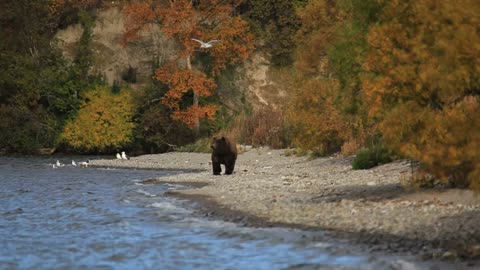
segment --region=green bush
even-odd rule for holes
[[[368,169],[392,161],[389,151],[382,145],[377,145],[370,148],[364,148],[358,151],[358,152],[352,163],[353,169],[357,170],[364,169]]]
[[[207,138],[202,138],[198,140],[194,143],[193,144],[189,144],[182,146],[177,149],[178,152],[186,152],[205,153],[209,153],[211,152],[210,143],[211,142],[210,138],[206,137]]]

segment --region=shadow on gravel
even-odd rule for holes
[[[336,188],[332,191],[328,191],[324,194],[312,198],[312,201],[320,203],[327,202],[339,202],[343,200],[351,200],[374,201],[380,201],[400,197],[412,193],[412,192],[405,190],[401,185],[397,184],[388,184],[386,185],[377,185],[373,186],[365,185],[357,185],[341,187]]]
[[[468,210],[456,215],[440,217],[436,222],[414,229],[417,231],[422,231],[431,232],[436,240],[430,242],[435,247],[439,247],[450,252],[449,257],[467,259],[480,259],[480,227],[479,225],[480,209],[476,209]],[[448,260],[453,258],[444,258]]]
[[[467,190],[432,190],[408,191],[398,184],[387,184],[373,186],[359,185],[339,187],[311,199],[315,203],[326,203],[339,202],[343,200],[380,202],[398,198],[418,203],[427,202],[433,206],[438,203],[446,206],[460,203],[472,208],[455,215],[442,216],[431,223],[420,227],[412,228],[412,231],[421,232],[428,232],[428,236],[399,236],[387,233],[357,232],[332,231],[334,235],[351,239],[359,244],[367,244],[374,251],[383,251],[408,252],[420,255],[426,259],[459,260],[477,265],[480,264],[480,211],[478,199]]]

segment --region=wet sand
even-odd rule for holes
[[[199,211],[204,216],[222,219],[250,226],[268,227],[277,226],[328,231],[331,235],[348,239],[373,251],[390,252],[405,252],[418,255],[423,258],[465,262],[476,265],[480,256],[480,197],[468,190],[449,189],[407,190],[399,183],[410,176],[412,170],[408,161],[399,161],[379,166],[369,170],[351,170],[351,158],[331,157],[313,159],[288,155],[288,151],[257,148],[239,155],[234,175],[212,176],[209,154],[189,153],[171,153],[134,157],[129,160],[91,160],[92,166],[172,170],[189,172],[149,180],[145,183],[179,183],[189,185],[190,189],[174,191],[168,194],[199,202]]]

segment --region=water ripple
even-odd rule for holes
[[[373,258],[355,249],[329,239],[322,241],[308,241],[304,239],[324,239],[321,232],[310,238],[305,238],[307,232],[285,229],[257,229],[240,227],[234,224],[218,221],[209,221],[199,217],[186,202],[162,195],[166,190],[182,188],[177,185],[161,185],[141,184],[140,180],[161,177],[165,172],[118,169],[112,170],[67,166],[57,169],[51,169],[56,159],[37,158],[33,157],[19,158],[1,157],[0,162],[0,218],[0,269],[7,269],[256,269],[400,269],[388,258]],[[80,160],[86,157],[66,157],[58,159],[65,164],[71,164],[72,159]],[[423,268],[418,262],[413,269]]]

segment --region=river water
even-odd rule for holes
[[[56,168],[51,167],[57,159],[33,157],[14,158],[0,156],[0,269],[428,269],[432,267],[431,263],[413,262],[407,258],[371,255],[367,254],[345,242],[324,237],[322,233],[278,228],[245,228],[232,223],[205,219],[194,213],[195,203],[164,196],[164,192],[173,189],[186,188],[178,185],[143,185],[141,180],[174,173],[149,170],[82,168],[70,165],[73,158],[80,162],[84,157],[64,157],[59,160],[67,166]],[[443,269],[442,265],[433,265],[433,269]]]

